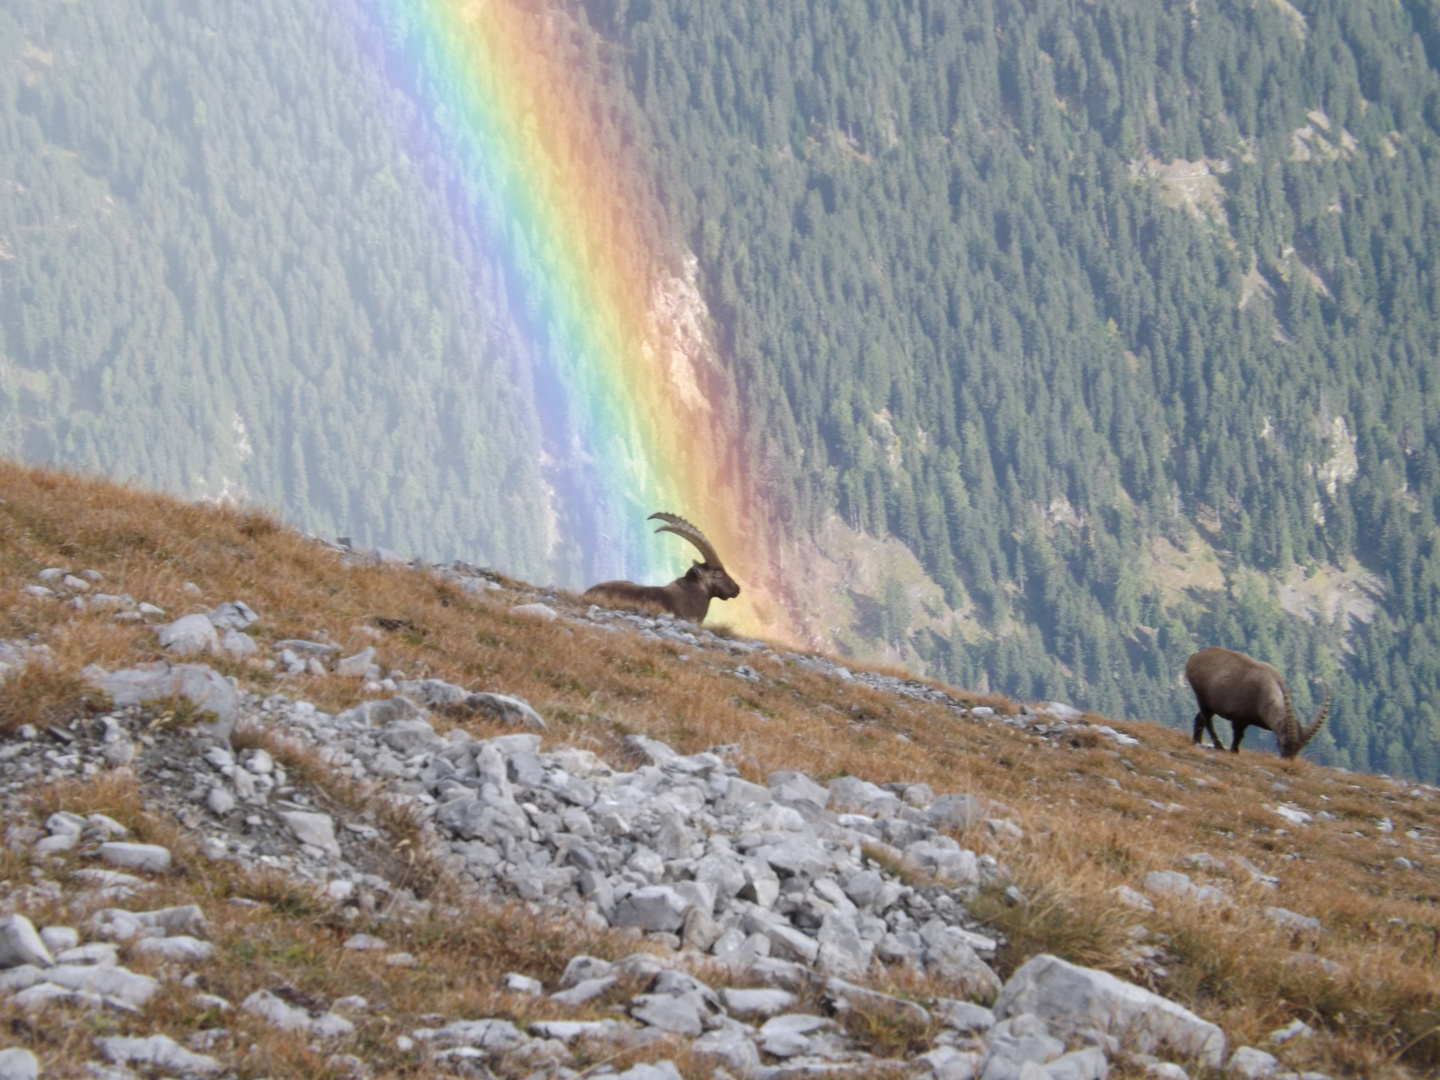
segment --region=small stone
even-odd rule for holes
[[[522,993],[532,997],[539,997],[544,991],[543,983],[539,980],[521,973],[511,972],[505,975],[504,980],[505,988],[513,992]]]
[[[165,649],[182,656],[218,651],[219,643],[215,628],[206,615],[192,613],[158,629],[159,644]]]
[[[115,908],[105,909],[91,917],[91,931],[94,936],[107,940],[127,941],[140,936],[165,936],[173,934],[187,934],[198,936],[206,933],[206,922],[201,908],[193,904],[166,908],[148,912],[133,912]]]
[[[559,986],[564,990],[578,985],[585,980],[606,977],[613,971],[614,965],[608,961],[584,955],[577,955],[569,961],[559,981]]]
[[[522,726],[538,731],[544,731],[547,725],[543,718],[523,699],[509,695],[479,692],[470,694],[465,701],[466,707],[489,718],[515,726]]]
[[[1112,890],[1118,901],[1125,906],[1138,910],[1147,912],[1154,911],[1154,905],[1147,897],[1127,885],[1120,885]]]
[[[46,829],[53,836],[67,835],[79,839],[87,821],[79,815],[62,811],[50,815],[46,822]]]
[[[1315,1030],[1303,1021],[1297,1018],[1287,1025],[1271,1032],[1268,1037],[1268,1041],[1276,1045],[1280,1045],[1298,1038],[1312,1038]]]
[[[683,1080],[682,1076],[674,1063],[668,1060],[651,1064],[637,1064],[623,1072],[612,1074],[610,1080]]]
[[[970,1002],[951,999],[938,999],[931,1011],[938,1017],[944,1025],[962,1033],[986,1032],[996,1024],[995,1013],[990,1009]]]
[[[769,789],[737,777],[730,777],[726,794],[720,805],[721,811],[732,811],[755,805],[770,804],[773,800],[773,795]]]
[[[1154,895],[1165,897],[1191,900],[1200,903],[1217,903],[1224,899],[1222,891],[1213,886],[1197,886],[1187,874],[1174,871],[1153,871],[1146,874],[1144,880],[1145,888]]]
[[[359,653],[342,659],[337,663],[337,674],[348,677],[365,677],[375,660],[376,650],[373,646],[368,646]]]
[[[769,774],[769,788],[774,799],[788,805],[807,804],[814,809],[823,809],[829,803],[830,793],[828,789],[817,783],[804,773],[796,771],[780,771]]]
[[[77,930],[70,927],[56,926],[42,928],[39,932],[39,938],[52,955],[61,953],[78,947],[80,943],[80,936]]]
[[[56,996],[52,991],[82,995],[87,1002],[91,996],[117,1001],[122,1008],[136,1009],[144,1005],[160,988],[158,980],[116,966],[63,964],[44,971],[32,968],[27,970],[34,972],[34,979],[28,981],[37,1001]]]
[[[104,814],[98,813],[92,813],[85,819],[88,827],[101,833],[110,839],[121,839],[129,835],[129,831],[123,824]]]
[[[932,826],[938,829],[968,829],[978,824],[982,819],[983,813],[979,800],[972,796],[960,794],[945,794],[934,800],[924,814]]]
[[[1308,917],[1280,907],[1267,906],[1263,910],[1264,916],[1284,929],[1292,931],[1307,932],[1314,932],[1321,930],[1321,923],[1319,919]]]
[[[99,852],[101,858],[112,866],[149,873],[165,873],[170,869],[172,858],[171,853],[167,848],[157,845],[120,842],[108,842],[100,845]]]
[[[618,977],[606,976],[583,980],[566,989],[551,995],[551,1000],[566,1006],[575,1007],[596,999],[602,996],[618,984]]]
[[[1047,1080],[1105,1080],[1109,1072],[1109,1065],[1103,1051],[1097,1047],[1088,1047],[1061,1056],[1044,1067],[1043,1074]]]
[[[351,936],[343,943],[342,947],[348,950],[359,951],[382,951],[389,948],[388,942],[378,937],[363,933],[359,933]]]
[[[11,914],[0,918],[0,969],[7,969],[25,965],[47,968],[53,966],[54,962],[50,952],[30,920],[23,915]]]
[[[695,1038],[699,1036],[704,1028],[698,996],[692,995],[677,997],[666,994],[647,994],[637,996],[632,1000],[630,1012],[633,1017],[648,1025],[669,1033]]]
[[[242,658],[259,654],[259,647],[252,637],[238,629],[228,629],[220,640],[220,650],[233,657]]]
[[[77,836],[70,834],[63,833],[48,836],[35,843],[32,849],[32,854],[39,857],[62,853],[72,850],[76,846]]]
[[[190,1052],[165,1035],[153,1035],[147,1038],[109,1037],[96,1039],[96,1045],[109,1060],[120,1066],[142,1066],[179,1074],[214,1073],[221,1071],[222,1063],[211,1057]]]
[[[37,1080],[39,1073],[39,1063],[34,1053],[25,1048],[10,1048],[0,1051],[0,1080]]]
[[[1043,1080],[1047,1075],[1043,1066],[1064,1054],[1065,1044],[1050,1034],[1045,1022],[1034,1014],[1018,1014],[997,1024],[987,1035],[987,1051],[980,1070],[981,1076],[996,1080]]]
[[[761,1049],[775,1057],[790,1058],[806,1053],[810,1047],[810,1035],[835,1027],[835,1022],[824,1017],[808,1014],[789,1013],[771,1018],[760,1028],[759,1039]]]
[[[742,1020],[757,1019],[763,1020],[779,1014],[792,1007],[796,1000],[795,995],[785,990],[777,989],[741,989],[725,988],[719,991],[720,996],[730,1014]]]
[[[1267,1080],[1279,1073],[1280,1063],[1273,1055],[1249,1046],[1241,1046],[1235,1050],[1225,1068],[1226,1074],[1244,1078],[1244,1080]]]
[[[546,604],[538,602],[514,606],[510,609],[511,613],[530,618],[534,618],[546,621],[553,621],[558,617],[558,613]]]
[[[645,931],[673,932],[682,928],[688,903],[674,888],[667,886],[649,886],[635,891],[618,901],[612,924],[618,927],[635,927]]]
[[[226,788],[217,785],[209,790],[206,797],[206,804],[209,810],[217,816],[223,817],[231,812],[236,807],[236,799]]]
[[[313,1019],[307,1011],[288,1004],[268,991],[262,990],[249,995],[240,1005],[243,1010],[262,1019],[283,1030],[302,1031],[321,1037],[336,1037],[347,1034],[354,1030],[354,1024],[330,1012]]]
[[[930,1080],[973,1080],[983,1056],[979,1053],[960,1051],[949,1045],[942,1044],[916,1057],[916,1063],[922,1068],[917,1076]]]
[[[216,950],[211,944],[187,935],[179,935],[165,938],[142,938],[135,942],[133,949],[137,955],[157,958],[168,961],[203,962],[213,958]]]
[[[66,950],[57,954],[55,958],[57,965],[72,964],[103,966],[117,966],[119,961],[118,946],[109,943],[95,942]]]
[[[729,1071],[733,1076],[746,1077],[753,1076],[759,1071],[761,1062],[758,1048],[743,1030],[718,1029],[708,1032],[691,1043],[689,1051],[692,1062],[713,1070],[712,1075],[719,1076],[721,1070]]]
[[[859,908],[867,908],[880,896],[885,882],[880,874],[872,870],[863,870],[851,876],[843,887],[846,894]]]
[[[223,603],[209,613],[207,617],[217,630],[228,630],[241,631],[258,621],[259,616],[242,601],[232,601]]]
[[[333,818],[329,815],[302,811],[288,811],[278,815],[285,823],[295,837],[303,844],[309,844],[337,858],[341,855],[341,849],[335,834]]]

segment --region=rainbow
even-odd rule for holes
[[[624,159],[602,143],[594,120],[607,106],[600,86],[577,69],[576,27],[560,5],[524,4],[513,0],[359,0],[382,27],[389,71],[425,118],[420,138],[460,176],[488,258],[500,256],[514,315],[525,336],[544,434],[546,476],[570,545],[585,553],[560,583],[573,587],[611,576],[658,584],[682,572],[693,552],[672,537],[655,537],[645,519],[653,510],[670,510],[691,519],[708,534],[744,590],[738,598],[711,613],[748,633],[784,633],[785,620],[768,587],[774,561],[763,511],[748,480],[733,386],[704,340],[684,257],[669,253],[633,197],[642,163]]]

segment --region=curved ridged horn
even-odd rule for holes
[[[1295,712],[1291,695],[1286,682],[1282,678],[1279,683],[1286,711],[1286,730],[1283,734],[1277,732],[1277,736],[1282,744],[1282,752],[1287,756],[1296,756],[1303,745],[1302,739],[1303,732]]]
[[[701,531],[691,523],[677,515],[661,512],[651,514],[648,520],[661,520],[666,523],[656,529],[656,533],[668,531],[689,541],[701,552],[706,565],[720,569],[722,564],[712,545]]]
[[[1322,728],[1327,718],[1331,699],[1331,692],[1330,685],[1325,683],[1325,697],[1321,707],[1315,718],[1310,724],[1299,731],[1299,747],[1303,749],[1315,736]]]

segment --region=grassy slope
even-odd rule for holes
[[[78,670],[92,661],[111,668],[161,658],[151,630],[26,597],[21,591],[46,566],[97,569],[107,590],[158,603],[173,616],[242,598],[262,616],[252,631],[261,642],[325,632],[352,653],[372,642],[376,617],[406,620],[377,643],[385,667],[524,696],[551,722],[546,747],[569,741],[616,761],[622,734],[643,731],[690,753],[721,742],[738,744],[742,773],[762,783],[771,769],[798,767],[823,780],[845,772],[876,781],[926,781],[938,792],[964,791],[1006,804],[1027,836],[1003,848],[978,829],[961,840],[1008,863],[1032,903],[1013,909],[986,895],[975,906],[1010,936],[1001,974],[1042,950],[1128,975],[1129,930],[1143,922],[1175,958],[1158,989],[1221,1024],[1234,1044],[1261,1044],[1267,1032],[1298,1016],[1320,1029],[1320,1036],[1287,1054],[1289,1062],[1351,1076],[1416,1076],[1440,1065],[1440,925],[1434,907],[1440,888],[1435,793],[1245,750],[1238,757],[1195,749],[1181,734],[1150,724],[1123,725],[1144,742],[1117,754],[1107,739],[1082,730],[1057,747],[998,722],[957,720],[949,711],[830,680],[796,665],[751,658],[765,680],[744,684],[725,673],[739,661],[720,649],[682,649],[623,634],[512,615],[508,607],[535,598],[518,583],[481,601],[408,568],[343,565],[333,554],[258,514],[191,504],[102,482],[0,463],[0,638],[37,636],[54,650],[53,669],[30,668],[0,694],[0,734],[26,721],[67,719],[85,708]],[[330,1000],[355,992],[386,1004],[361,1024],[357,1052],[399,1076],[414,1069],[393,1041],[422,1015],[540,1017],[548,1007],[498,990],[504,971],[521,970],[550,981],[575,951],[622,956],[632,944],[465,901],[437,861],[419,858],[410,884],[435,902],[427,916],[383,929],[391,944],[420,956],[421,967],[401,973],[338,946],[359,925],[330,920],[319,898],[196,856],[179,827],[156,814],[135,782],[113,776],[101,784],[36,789],[37,806],[103,809],[182,853],[166,902],[201,901],[214,922],[223,957],[207,975],[215,991],[234,1000],[278,980]],[[1110,891],[1196,851],[1247,858],[1282,880],[1277,892],[1228,881],[1235,905],[1209,910],[1176,901],[1144,915],[1119,905]],[[277,680],[254,661],[215,663],[255,691],[275,690],[336,710],[359,700],[358,683],[333,677]],[[245,1074],[325,1075],[324,1056],[293,1040],[265,1037],[242,1055]],[[86,1054],[86,1023],[49,1042],[4,1006],[0,1013],[63,1076]],[[153,1006],[143,1027],[175,1034],[212,1023],[172,990]],[[1275,930],[1260,914],[1269,903],[1322,918],[1326,932],[1314,939]],[[1289,829],[1270,809],[1280,801],[1336,817]],[[0,852],[0,876],[15,890],[29,879],[23,858]],[[366,793],[337,787],[309,762],[336,804],[363,805]],[[1311,950],[1342,966],[1335,978],[1291,957]],[[218,902],[235,894],[268,900],[261,912]],[[1425,867],[1402,872],[1390,860],[1401,853]],[[226,1017],[242,1046],[248,1021]]]

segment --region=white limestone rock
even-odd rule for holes
[[[219,649],[219,642],[215,627],[207,615],[197,613],[184,616],[158,629],[158,640],[162,648],[179,656],[186,656],[204,653],[216,653]]]
[[[283,1030],[290,1031],[302,1031],[320,1038],[331,1038],[350,1034],[354,1029],[353,1023],[331,1012],[326,1012],[317,1017],[312,1017],[310,1013],[286,1002],[265,990],[254,992],[241,1003],[241,1009]]]
[[[214,1058],[187,1050],[167,1036],[157,1034],[147,1038],[109,1037],[96,1039],[96,1046],[111,1062],[123,1066],[139,1066],[182,1075],[193,1074],[210,1074],[220,1072],[224,1066]]]
[[[52,955],[31,921],[23,915],[11,914],[0,918],[0,969],[7,969],[25,965],[47,968],[53,966],[54,962]]]
[[[1280,1072],[1280,1063],[1277,1058],[1266,1052],[1247,1046],[1241,1046],[1235,1050],[1225,1068],[1226,1075],[1238,1077],[1244,1080],[1269,1080]]]
[[[334,820],[330,815],[303,811],[289,811],[278,814],[295,837],[303,844],[309,844],[335,857],[341,856],[341,849],[335,834]]]
[[[0,1080],[39,1080],[39,1063],[34,1053],[27,1049],[16,1047],[0,1050]]]
[[[80,943],[80,935],[74,928],[62,926],[46,926],[39,931],[39,939],[50,952],[54,956],[78,947]]]
[[[104,861],[113,866],[146,873],[167,873],[172,865],[172,855],[168,848],[158,845],[112,841],[100,844],[99,855]]]
[[[216,952],[215,947],[211,944],[187,935],[178,935],[173,937],[157,938],[143,938],[136,941],[133,948],[136,955],[157,958],[165,961],[198,963],[212,959]]]
[[[1218,1068],[1225,1054],[1225,1036],[1218,1026],[1203,1020],[1178,1004],[1105,972],[1080,967],[1046,953],[1032,958],[1012,975],[993,1007],[998,1019],[1032,1012],[1049,1022],[1058,1033],[1068,1034],[1099,1030],[1144,1053],[1168,1050],[1180,1056],[1196,1057],[1209,1068]]]
[[[220,640],[219,649],[231,657],[242,658],[257,655],[259,651],[259,646],[252,637],[238,629],[228,629]]]

